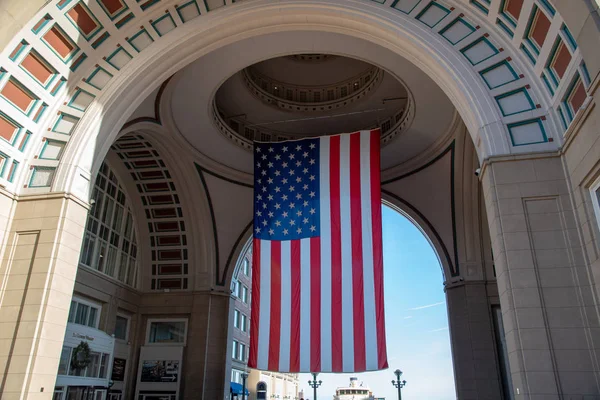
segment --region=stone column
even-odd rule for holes
[[[183,399],[188,400],[199,400],[225,399],[229,392],[229,386],[231,367],[230,351],[231,345],[229,338],[228,325],[232,319],[230,315],[230,294],[224,292],[194,293],[192,312],[189,323],[188,340],[184,363],[184,376]]]
[[[3,400],[16,399],[48,399],[52,398],[76,274],[88,207],[84,202],[63,194],[47,194],[49,195],[30,196],[14,200],[14,212],[6,238],[6,243],[0,266],[0,363],[1,379],[0,393]]]
[[[457,397],[462,400],[503,400],[498,368],[490,304],[485,282],[477,282],[463,282],[447,285],[445,289],[448,307],[448,312]]]
[[[598,312],[588,266],[582,256],[581,243],[576,226],[571,199],[560,157],[554,154],[508,158],[489,161],[483,168],[482,181],[496,266],[498,287],[503,316],[515,399],[543,399],[596,398],[600,395],[598,367]]]

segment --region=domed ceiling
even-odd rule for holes
[[[281,32],[253,38],[250,43],[241,40],[204,55],[174,75],[160,99],[161,120],[164,126],[185,140],[190,147],[223,166],[246,173],[252,174],[252,141],[276,141],[309,136],[336,134],[380,127],[382,131],[382,169],[391,168],[417,157],[444,140],[455,119],[456,109],[437,84],[412,63],[390,50],[359,39],[334,33],[296,32]],[[140,106],[148,109],[153,100],[149,99],[148,104]]]
[[[403,128],[408,127],[412,114],[407,116],[407,110],[412,102],[408,90],[400,81],[381,69],[368,63],[346,57],[322,55],[295,55],[275,58],[247,67],[226,81],[217,92],[215,103],[219,115],[232,130],[250,142],[292,139],[301,137],[333,134],[380,127],[384,136],[391,136],[396,126],[404,122]]]

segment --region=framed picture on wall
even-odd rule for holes
[[[118,358],[114,358],[111,376],[111,380],[116,381],[124,381],[125,374],[126,360],[127,359]]]
[[[142,364],[141,378],[141,382],[170,382],[168,383],[177,382],[179,370],[179,360],[144,360]]]

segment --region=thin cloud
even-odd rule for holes
[[[448,329],[447,325],[446,327],[436,329],[428,331],[430,333],[437,332],[441,331],[448,330]]]
[[[441,305],[445,303],[444,301],[436,303],[411,308],[408,310],[412,310],[411,311],[424,309],[434,307]]]
[[[411,316],[406,316],[402,319],[410,319],[414,317]]]

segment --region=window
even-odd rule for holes
[[[241,343],[239,343],[238,356],[238,360],[243,361],[245,361],[246,357],[246,345]]]
[[[243,272],[246,276],[250,276],[250,262],[246,257],[243,262]]]
[[[242,379],[241,376],[244,372],[239,370],[233,369],[232,368],[231,381],[231,382],[242,383]]]
[[[186,324],[186,320],[149,320],[148,338],[147,342],[150,344],[160,344],[164,345],[175,344],[185,344]]]
[[[89,303],[85,303],[82,301],[77,299],[71,301],[71,307],[69,313],[68,322],[87,326],[97,328],[98,326],[99,306]]]
[[[64,387],[62,386],[58,387],[55,387],[54,390],[53,396],[53,400],[63,400],[64,398]]]
[[[232,353],[232,357],[233,359],[237,359],[238,355],[238,342],[235,340],[233,340]]]
[[[248,330],[248,319],[246,315],[242,314],[241,315],[241,321],[240,328],[243,332],[247,332]]]
[[[248,287],[244,286],[242,288],[240,299],[241,298],[243,302],[247,304],[248,302]]]
[[[591,193],[592,201],[599,229],[600,229],[600,178],[598,178],[594,183],[590,189]]]
[[[137,247],[131,209],[124,192],[116,176],[110,169],[107,164],[103,163],[97,176],[92,195],[94,203],[88,218],[80,259],[80,265],[95,269],[102,273],[120,281],[130,286],[135,286],[137,269],[136,265]]]
[[[116,339],[125,340],[127,340],[128,332],[129,319],[128,318],[123,316],[117,315],[116,320],[115,326],[114,335]]]
[[[71,348],[67,346],[63,346],[62,352],[61,353],[59,362],[58,375],[67,375],[69,368],[69,364],[71,357]]]
[[[234,313],[234,327],[240,329],[240,312],[237,310],[235,310]]]
[[[106,378],[107,368],[109,360],[110,354],[91,351],[90,354],[90,364],[85,368],[80,370],[76,370],[71,367],[71,360],[75,355],[72,348],[67,346],[64,346],[61,353],[58,372],[59,375],[66,375],[93,378]]]
[[[106,378],[107,371],[109,360],[109,354],[102,354],[99,370],[99,377],[102,378]]]

